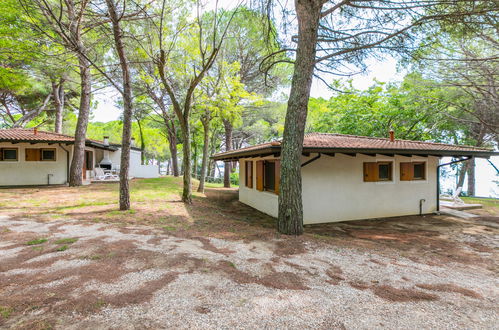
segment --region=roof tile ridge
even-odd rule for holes
[[[492,150],[491,148],[481,147],[466,145],[460,145],[444,143],[440,142],[426,141],[411,140],[403,139],[397,139],[396,137],[395,142],[399,141],[404,142],[408,142],[422,144],[427,144],[458,147],[466,148],[470,148],[482,150]],[[316,132],[314,133],[307,133],[310,134],[316,134],[325,135],[340,136],[360,138],[365,139],[378,140],[389,141],[389,138],[376,137],[368,136],[364,136],[348,134],[336,133],[332,133]]]

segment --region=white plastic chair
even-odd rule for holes
[[[118,180],[119,178],[118,176],[110,173],[105,173],[103,168],[97,167],[94,170],[95,178],[98,180]]]

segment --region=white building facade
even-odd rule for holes
[[[391,131],[390,138],[376,138],[338,134],[312,133],[305,135],[301,160],[302,192],[303,213],[304,224],[313,224],[433,213],[439,210],[439,168],[445,164],[439,164],[442,157],[449,156],[459,162],[476,157],[486,158],[498,154],[491,149],[420,141],[396,140]],[[280,180],[280,141],[272,142],[217,154],[212,158],[223,161],[239,161],[240,176],[239,201],[276,218],[278,214],[278,199]]]
[[[73,154],[73,147],[74,139],[69,136],[48,132],[20,129],[0,130],[0,186],[21,186],[54,185],[66,184]],[[101,167],[118,172],[120,168],[121,149],[119,145],[110,145],[105,141],[98,141],[88,140],[85,149],[85,156],[82,173],[83,181],[89,183],[95,178],[94,167]],[[141,149],[132,148],[130,156],[130,164],[129,177],[134,178],[150,178],[159,177],[159,169],[157,165],[141,165]],[[103,161],[106,155],[109,161],[105,165]]]
[[[311,224],[364,219],[431,213],[436,211],[437,187],[436,174],[439,158],[435,157],[407,157],[399,156],[389,157],[381,155],[370,156],[360,155],[354,157],[336,153],[334,157],[325,155],[302,167],[302,195],[304,224]],[[271,216],[277,217],[278,211],[278,194],[274,191],[265,190],[259,191],[256,186],[257,174],[256,161],[279,160],[275,157],[270,156],[261,158],[240,158],[240,177],[239,200],[243,203]],[[389,180],[366,182],[364,178],[364,163],[389,163],[392,167],[392,174]],[[400,177],[400,164],[410,162],[423,164],[425,173],[422,179],[402,181]],[[246,183],[246,162],[253,162],[253,184],[248,187]],[[302,157],[302,164],[317,156],[312,155],[308,157]]]

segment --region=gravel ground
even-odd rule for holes
[[[499,298],[497,267],[498,228],[493,221],[489,227],[486,221],[456,232],[439,233],[439,238],[461,243],[463,259],[455,258],[444,259],[446,246],[430,246],[416,258],[412,252],[417,246],[401,249],[379,245],[356,245],[352,238],[343,245],[315,240],[289,238],[241,241],[202,237],[184,237],[145,227],[135,227],[63,220],[44,222],[0,216],[0,328],[123,329],[147,328],[212,329],[286,328],[361,329],[384,328],[497,329]],[[427,231],[414,231],[421,246],[425,247]],[[36,238],[47,238],[46,242],[29,246],[25,243]],[[59,242],[66,238],[78,238],[75,242]],[[388,242],[393,236],[377,238]]]

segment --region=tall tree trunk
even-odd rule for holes
[[[323,1],[315,0],[295,0],[295,5],[299,31],[294,71],[285,121],[285,125],[281,150],[281,178],[277,227],[279,232],[290,235],[299,235],[303,233],[303,215],[301,169],[301,157],[303,146],[304,133],[311,87],[315,64],[316,45],[319,21]]]
[[[196,142],[195,141],[194,133],[193,132],[192,138],[193,144],[192,142],[193,152],[193,169],[192,173],[195,179],[196,177],[197,179],[198,161],[198,147]]]
[[[468,172],[467,170],[468,178],[468,188],[467,192],[468,196],[475,196],[476,192],[475,191],[475,159],[473,158],[468,161]]]
[[[224,119],[223,121],[224,129],[225,143],[226,147],[226,151],[228,151],[232,150],[232,139],[233,127],[232,123],[228,120]],[[225,161],[224,164],[224,187],[229,188],[231,187],[231,183],[230,178],[232,171],[232,163],[229,161]]]
[[[201,170],[199,184],[197,192],[204,192],[204,188],[207,170],[208,164],[208,158],[210,141],[209,136],[209,127],[210,119],[207,117],[203,117],[201,120],[203,127],[203,134],[204,132],[203,141],[203,152]]]
[[[179,174],[178,155],[178,151],[176,143],[176,137],[173,137],[172,140],[174,141],[170,141],[169,147],[171,155],[172,175],[175,177],[179,177],[180,173]],[[175,142],[175,144],[171,143],[174,142]]]
[[[191,193],[192,195],[191,178],[191,152],[190,148],[191,146],[190,125],[188,124],[187,125],[183,125],[182,129],[183,141],[183,159],[182,163],[183,171],[183,186],[182,201],[186,203],[191,204],[192,202]],[[188,119],[185,121],[188,123]]]
[[[91,77],[90,64],[84,55],[78,55],[80,75],[81,92],[79,110],[75,134],[75,139],[69,177],[69,186],[81,186],[83,180],[82,175],[85,149],[86,135],[90,111],[91,91]]]
[[[141,141],[141,165],[145,165],[145,160],[146,162],[145,155],[145,144],[143,131],[142,127],[141,120],[137,120],[138,125],[139,129],[139,133]]]
[[[129,181],[128,177],[130,160],[131,138],[131,133],[133,110],[133,98],[131,84],[131,79],[129,65],[122,38],[122,31],[119,23],[121,18],[116,11],[114,0],[106,0],[109,16],[111,20],[115,46],[120,62],[123,84],[123,102],[124,106],[123,121],[122,143],[121,152],[120,177],[120,183],[119,204],[120,210],[126,210],[130,209],[130,202]]]
[[[464,161],[466,162],[463,162],[459,172],[458,180],[456,186],[456,190],[461,187],[462,188],[464,184],[465,177],[469,166],[469,162],[468,161]]]
[[[164,119],[167,127],[167,135],[169,144],[169,148],[171,156],[172,168],[172,173],[174,177],[178,177],[179,175],[178,157],[177,140],[176,128],[174,123],[173,120],[168,119]],[[172,121],[168,124],[167,121]]]
[[[63,114],[64,110],[64,100],[65,96],[64,89],[64,81],[65,80],[61,79],[58,84],[55,80],[52,80],[52,96],[54,100],[55,114],[55,118],[54,131],[57,133],[62,133]]]

